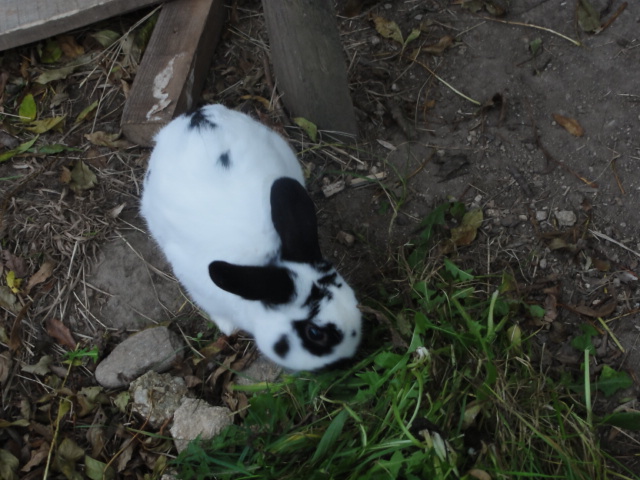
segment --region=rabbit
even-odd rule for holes
[[[303,172],[293,151],[281,136],[247,115],[217,104],[205,106],[177,117],[158,132],[144,180],[140,211],[152,236],[169,261],[176,276],[192,299],[227,336],[240,329],[252,335],[260,351],[270,359],[290,370],[317,370],[347,361],[355,355],[361,339],[361,315],[355,293],[330,262],[323,258],[319,245],[315,207],[305,188]]]

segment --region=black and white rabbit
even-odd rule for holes
[[[317,223],[314,205],[305,188],[302,170],[292,150],[279,135],[248,116],[219,105],[210,105],[176,118],[157,134],[144,183],[140,209],[151,233],[171,264],[175,274],[196,304],[206,312],[225,335],[242,329],[254,337],[259,349],[275,362],[294,370],[314,370],[353,357],[361,338],[361,317],[354,292],[332,265],[322,257],[317,236]]]

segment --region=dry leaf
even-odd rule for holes
[[[403,45],[404,45],[404,41],[403,36],[399,27],[396,22],[387,20],[379,16],[375,16],[373,19],[375,26],[376,31],[385,38],[391,39]]]
[[[8,286],[0,286],[0,306],[14,313],[18,313],[21,307],[18,302],[17,298]]]
[[[453,45],[455,41],[454,37],[448,35],[444,35],[437,43],[424,46],[420,49],[424,52],[429,53],[435,55],[440,55],[448,48]]]
[[[553,114],[553,117],[556,122],[570,133],[575,136],[580,137],[584,135],[584,130],[577,120],[557,114]]]
[[[477,229],[482,225],[483,217],[482,209],[474,209],[464,214],[460,226],[451,229],[451,241],[456,246],[463,246],[470,245],[475,240],[477,233]]]
[[[93,188],[97,183],[97,177],[83,161],[78,161],[76,163],[71,171],[71,181],[68,186],[76,193]]]
[[[85,53],[84,48],[76,42],[75,38],[69,35],[61,35],[57,38],[58,44],[65,56],[72,58],[75,58]]]
[[[99,146],[103,146],[112,148],[117,149],[124,149],[133,145],[125,139],[121,139],[121,133],[110,134],[103,131],[97,131],[92,133],[86,134],[84,135],[87,140],[93,144]]]
[[[42,464],[47,457],[50,449],[50,445],[46,441],[39,445],[41,446],[36,450],[31,450],[31,458],[21,469],[22,472],[29,472],[33,468],[38,466]]]
[[[24,290],[25,294],[29,294],[30,290],[35,286],[45,281],[52,275],[55,264],[50,260],[46,260],[41,266],[39,270],[35,274],[30,277]]]
[[[567,306],[572,310],[582,315],[594,318],[602,318],[607,317],[612,314],[615,310],[617,305],[615,298],[610,298],[607,302],[603,303],[600,307],[596,309],[586,306],[582,305],[574,306]]]
[[[50,366],[53,361],[52,356],[46,355],[39,359],[37,363],[32,365],[25,365],[21,367],[22,371],[36,375],[42,376],[46,375],[50,373]]]
[[[70,332],[69,328],[64,325],[61,321],[55,318],[51,318],[46,321],[45,325],[48,334],[53,338],[60,344],[67,347],[72,350],[76,350],[76,343]]]

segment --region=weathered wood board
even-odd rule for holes
[[[175,116],[189,109],[198,101],[226,16],[223,0],[172,0],[164,4],[127,99],[121,121],[123,133],[132,141],[140,145],[152,146],[155,133]]]
[[[118,15],[150,5],[160,3],[162,0],[0,0],[0,51],[44,39]]]
[[[357,134],[357,124],[348,85],[346,59],[340,38],[332,0],[262,0],[271,50],[271,57],[277,82],[277,88],[282,94],[282,101],[293,117],[303,117],[316,124],[319,128],[336,132],[346,133],[347,135],[333,135],[344,141]]]

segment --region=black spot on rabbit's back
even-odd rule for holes
[[[212,129],[217,127],[217,125],[206,117],[204,113],[202,108],[194,111],[191,115],[189,126],[190,129],[197,129],[199,130],[203,128],[210,128]]]
[[[230,151],[226,151],[220,155],[217,162],[220,165],[224,168],[227,169],[229,168],[231,163],[230,156]]]

